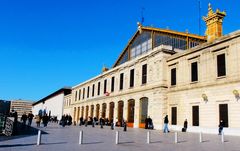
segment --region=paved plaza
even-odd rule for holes
[[[203,142],[199,144],[199,134],[195,133],[186,133],[178,132],[178,143],[174,142],[175,133],[171,132],[167,134],[162,133],[162,131],[156,130],[151,130],[151,143],[147,145],[147,134],[148,130],[140,129],[128,128],[127,132],[123,132],[123,128],[117,128],[113,130],[106,126],[102,129],[97,125],[94,129],[90,126],[86,127],[82,126],[78,126],[62,127],[58,125],[50,123],[47,128],[39,128],[47,134],[42,134],[42,144],[39,146],[36,145],[37,139],[37,135],[27,135],[16,136],[10,137],[0,136],[0,151],[43,151],[47,150],[54,151],[78,151],[76,150],[93,151],[137,151],[174,151],[172,150],[182,151],[240,151],[240,137],[232,136],[224,136],[225,143],[221,143],[221,136],[217,135],[203,134]],[[81,129],[83,132],[83,144],[79,146],[79,133]],[[119,132],[119,143],[117,146],[115,143],[116,133],[117,129]]]

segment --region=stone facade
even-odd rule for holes
[[[107,71],[98,76],[76,86],[72,88],[71,100],[71,105],[65,106],[65,112],[69,112],[69,106],[72,114],[74,121],[79,122],[79,117],[88,118],[88,116],[109,118],[113,116],[114,123],[118,122],[123,119],[129,121],[130,114],[134,114],[134,119],[132,123],[130,121],[129,126],[138,127],[143,127],[145,117],[150,116],[153,120],[155,129],[162,129],[163,125],[163,119],[165,115],[169,115],[170,125],[171,129],[180,130],[183,126],[184,119],[188,120],[189,131],[197,132],[200,131],[211,133],[217,133],[220,116],[219,105],[223,104],[227,105],[228,127],[224,129],[226,134],[236,135],[240,130],[239,126],[240,122],[238,118],[240,113],[240,102],[238,97],[232,93],[235,89],[238,93],[240,90],[240,51],[240,31],[236,32],[217,39],[213,42],[208,42],[182,52],[175,53],[171,46],[166,46],[162,45],[145,54],[135,58],[125,63]],[[221,54],[225,54],[225,61],[226,75],[218,77],[217,72],[217,56]],[[191,64],[197,61],[198,69],[197,67],[198,81],[191,82]],[[198,126],[193,126],[193,106],[198,106]],[[142,84],[142,69],[145,64],[147,65],[147,80],[146,84]],[[171,86],[171,69],[176,68],[176,84]],[[134,68],[134,86],[130,88],[130,70]],[[171,122],[173,118],[172,111],[172,107],[176,107],[176,123]],[[124,73],[123,84],[123,89],[119,91],[121,73]],[[114,77],[114,91],[111,92],[112,82],[112,77]],[[98,96],[98,84],[100,81],[100,93]],[[104,85],[106,79],[106,91],[104,94]],[[142,100],[147,100],[147,104],[143,105]],[[130,101],[134,102],[132,106],[128,106]],[[111,103],[114,103],[114,108],[109,107]],[[65,97],[65,102],[70,97],[69,95]],[[146,116],[141,112],[147,112]]]

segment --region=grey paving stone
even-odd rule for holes
[[[199,134],[195,133],[186,133],[178,132],[179,143],[174,143],[174,131],[167,134],[162,133],[162,131],[156,130],[151,130],[151,143],[147,145],[147,130],[143,129],[139,129],[129,128],[127,132],[123,132],[123,128],[117,128],[114,130],[110,130],[110,127],[105,126],[103,129],[97,126],[94,129],[90,126],[86,127],[82,126],[67,126],[63,128],[58,125],[50,123],[47,128],[39,128],[47,133],[42,135],[42,144],[39,146],[36,145],[37,139],[37,135],[27,136],[21,136],[13,137],[8,140],[0,139],[0,151],[43,151],[47,150],[52,151],[63,151],[67,150],[72,151],[80,151],[78,150],[91,151],[133,151],[137,150],[138,151],[175,151],[173,150],[182,151],[240,151],[240,137],[232,136],[225,136],[225,141],[223,144],[221,141],[221,136],[217,135],[203,134],[203,143],[199,143]],[[81,145],[78,144],[79,138],[79,133],[81,129],[83,132],[83,144]],[[118,145],[115,144],[115,135],[117,129],[119,132],[119,136],[120,140]]]

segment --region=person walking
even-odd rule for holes
[[[43,123],[44,127],[47,127],[48,121],[49,119],[46,113],[42,118]]]
[[[99,121],[100,121],[100,127],[103,128],[104,119],[101,117]]]
[[[34,116],[32,113],[32,111],[30,111],[30,113],[28,115],[28,126],[31,126],[32,122],[32,120]]]
[[[168,128],[168,122],[169,124],[168,115],[166,115],[164,119],[164,131],[162,132],[166,133],[170,132]]]
[[[223,120],[220,120],[219,127],[219,131],[218,129],[219,133],[218,135],[222,135],[222,131],[223,131],[224,124]]]
[[[185,119],[183,129],[182,127],[182,132],[186,132],[187,130],[188,124],[187,119]]]
[[[21,118],[22,124],[23,124],[22,127],[25,128],[27,119],[27,116],[25,112],[24,112]]]
[[[35,120],[36,118],[36,121],[37,127],[41,127],[40,126],[41,119],[39,115],[36,115]]]

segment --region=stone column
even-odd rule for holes
[[[118,102],[114,102],[114,118],[113,116],[114,125],[117,121],[118,123]]]
[[[123,110],[123,119],[125,120],[129,120],[127,119],[128,113],[128,100],[126,100],[124,101]]]
[[[135,101],[134,117],[134,128],[138,128],[140,123],[139,119],[140,119],[139,115],[140,117],[140,100],[138,97]]]

